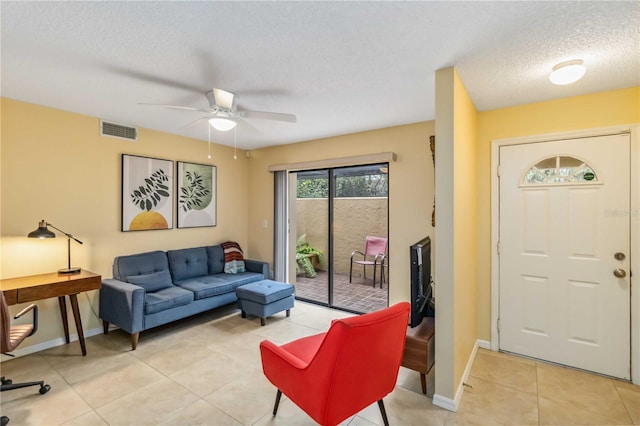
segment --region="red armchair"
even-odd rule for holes
[[[264,374],[278,390],[272,415],[276,415],[282,392],[320,425],[335,425],[360,411],[374,402],[378,402],[384,424],[389,425],[382,399],[394,389],[403,354],[410,307],[409,303],[401,302],[389,308],[363,315],[333,321],[328,332],[299,339],[281,346],[266,340],[261,342],[260,347]]]

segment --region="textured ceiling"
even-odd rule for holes
[[[251,149],[430,120],[434,119],[434,71],[455,65],[478,111],[640,85],[640,2],[523,2],[60,2],[2,2],[0,6],[1,24],[1,96],[123,123],[208,140],[207,121],[190,124],[204,113],[137,105],[141,102],[206,108],[205,92],[214,86],[239,93],[239,105],[247,109],[297,114],[297,124],[250,119],[238,126],[237,143],[240,148]],[[582,57],[588,70],[584,78],[572,86],[555,86],[548,82],[548,74],[555,63]],[[234,132],[211,132],[212,141],[233,146]]]

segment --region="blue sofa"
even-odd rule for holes
[[[234,274],[224,273],[224,252],[221,245],[165,251],[156,251],[116,257],[113,266],[113,279],[104,279],[100,290],[99,315],[103,322],[104,333],[107,334],[110,322],[131,334],[132,351],[136,349],[140,332],[161,325],[237,301],[235,289],[240,286],[268,278],[268,263],[244,259],[246,271]]]

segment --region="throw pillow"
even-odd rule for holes
[[[246,271],[245,266],[242,250],[238,243],[229,241],[221,244],[223,248],[224,254],[224,272],[230,274],[234,274],[244,272]]]
[[[148,274],[141,275],[127,276],[127,281],[132,284],[138,285],[144,288],[146,292],[154,292],[166,288],[173,286],[172,280],[169,271],[165,270],[157,272]]]

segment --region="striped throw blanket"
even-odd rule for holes
[[[224,273],[234,274],[242,272],[245,272],[245,265],[243,256],[243,252],[239,244],[235,242],[229,241],[221,244],[224,252]]]

